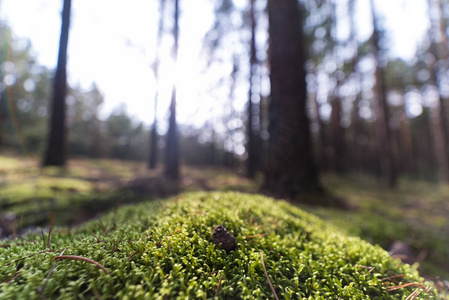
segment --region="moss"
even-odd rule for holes
[[[167,201],[160,201],[124,207],[103,217],[100,222],[90,222],[72,233],[60,228],[53,231],[51,239],[51,252],[38,253],[45,250],[42,235],[29,235],[13,241],[4,241],[0,253],[0,299],[40,298],[40,288],[45,287],[43,295],[50,298],[71,299],[82,299],[95,297],[129,299],[162,299],[166,298],[191,299],[213,298],[218,294],[218,299],[269,299],[273,297],[261,259],[262,251],[267,273],[280,299],[406,299],[420,285],[427,286],[415,269],[389,257],[388,253],[381,249],[357,238],[344,235],[337,228],[306,212],[285,202],[278,202],[266,197],[246,194],[218,193],[187,193]],[[237,240],[237,249],[228,253],[212,244],[212,230],[217,225],[223,225]],[[56,257],[64,250],[66,255],[76,255],[91,259],[103,265],[108,271],[109,275],[96,266],[79,260],[59,260],[53,272],[48,275]],[[439,299],[432,289],[429,293],[423,291],[416,299]],[[413,283],[405,288],[400,286],[407,283]]]
[[[433,277],[438,276],[445,280],[449,280],[449,247],[448,249],[449,238],[446,233],[447,229],[447,213],[449,206],[447,199],[449,195],[449,185],[438,184],[421,181],[401,179],[398,189],[385,189],[376,178],[361,175],[340,177],[328,174],[322,178],[324,185],[336,195],[345,199],[352,205],[357,206],[358,210],[346,211],[317,207],[303,207],[308,211],[336,225],[350,235],[356,235],[371,243],[379,245],[388,250],[395,241],[401,241],[409,245],[414,255],[418,256],[425,254],[419,269],[424,275]]]

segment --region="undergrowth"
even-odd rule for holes
[[[272,299],[276,295],[281,299],[439,299],[431,284],[423,281],[416,269],[391,258],[385,251],[358,238],[345,236],[336,227],[287,203],[256,195],[212,192],[208,193],[187,193],[166,201],[158,201],[123,207],[106,215],[99,221],[92,221],[73,231],[55,227],[52,233],[31,234],[11,241],[3,241],[0,245],[0,299],[37,298],[82,299],[90,298],[149,299],[208,299]],[[237,240],[237,249],[228,253],[212,243],[212,230],[217,225],[223,225]],[[271,281],[274,291],[270,287]]]

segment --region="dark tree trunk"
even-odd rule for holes
[[[157,165],[157,159],[158,149],[157,145],[158,141],[157,127],[157,123],[156,116],[152,126],[150,134],[150,154],[149,158],[148,167],[150,169],[155,169]],[[155,111],[156,113],[156,108]]]
[[[239,68],[238,64],[238,60],[236,56],[234,56],[233,61],[233,67],[230,78],[231,82],[230,84],[229,97],[229,115],[226,121],[226,129],[227,133],[224,141],[225,145],[229,145],[223,147],[225,150],[224,165],[230,167],[235,167],[236,161],[234,151],[235,153],[235,142],[233,137],[234,135],[235,128],[229,128],[231,121],[235,119],[234,102],[234,96],[237,79],[237,73]]]
[[[251,29],[250,52],[250,65],[249,82],[249,86],[247,114],[247,152],[248,156],[247,161],[247,178],[254,178],[256,171],[257,167],[256,154],[255,144],[256,140],[254,129],[254,105],[252,100],[253,94],[253,82],[254,70],[257,64],[256,54],[255,31],[256,25],[254,7],[254,0],[250,0],[250,11]]]
[[[168,129],[166,142],[165,173],[166,176],[171,179],[178,180],[179,178],[179,155],[178,138],[178,134],[176,118],[176,82],[175,82],[172,93],[172,97],[170,106],[169,129]],[[174,57],[175,65],[177,62],[178,49],[179,33],[179,0],[175,0],[174,23]]]
[[[434,57],[435,61],[430,64],[431,83],[437,87],[439,94],[439,114],[437,122],[440,128],[437,132],[437,136],[435,137],[436,145],[437,160],[439,161],[439,168],[440,172],[443,176],[445,181],[449,181],[448,171],[449,167],[449,130],[447,116],[447,99],[442,95],[441,88],[441,82],[439,66],[439,62],[443,59],[447,59],[448,55],[447,42],[447,37],[445,32],[446,26],[443,13],[442,12],[441,1],[437,1],[437,7],[439,11],[439,21],[434,19],[432,15],[429,15],[431,26],[430,33],[431,39],[430,52]],[[442,40],[439,44],[436,35],[438,30]],[[432,5],[431,0],[428,0],[429,12],[430,12]]]
[[[270,62],[271,70],[270,74],[271,88],[270,119],[269,131],[270,135],[270,142],[269,159],[262,188],[275,195],[298,200],[302,196],[302,201],[323,201],[325,195],[318,178],[318,171],[314,162],[312,151],[311,137],[309,129],[309,119],[306,112],[306,88],[304,63],[305,55],[302,32],[302,20],[297,0],[268,0]]]
[[[158,27],[157,39],[156,44],[156,51],[155,60],[153,68],[154,73],[157,84],[156,85],[156,93],[154,99],[154,119],[152,128],[150,134],[150,151],[148,165],[148,169],[155,169],[157,165],[158,151],[158,145],[157,122],[157,111],[159,92],[159,71],[160,57],[159,53],[163,32],[164,22],[165,0],[160,0],[160,17]]]
[[[410,125],[410,121],[406,113],[406,109],[405,100],[403,96],[403,104],[401,107],[400,115],[399,140],[400,149],[401,157],[398,159],[402,166],[402,171],[407,173],[412,174],[416,173],[416,167],[414,155],[411,130]]]
[[[333,143],[334,153],[335,171],[339,174],[345,173],[347,167],[346,162],[345,139],[345,131],[341,123],[342,115],[342,100],[338,95],[334,95],[332,102],[332,127]],[[337,85],[336,89],[338,89],[340,80],[337,79]]]
[[[2,87],[4,88],[0,91],[0,149],[2,149],[4,145],[4,134],[8,131],[6,130],[7,124],[7,94],[6,87]],[[7,47],[0,47],[0,58],[2,58],[6,57],[6,53],[3,53],[8,51]],[[4,82],[4,77],[3,68],[0,68],[0,82]],[[7,39],[6,32],[2,32],[1,34],[5,40]],[[0,61],[0,64],[4,62]]]
[[[43,161],[43,166],[65,166],[66,162],[67,146],[66,126],[65,122],[66,108],[66,104],[65,100],[67,88],[66,74],[67,52],[69,33],[70,18],[71,4],[71,0],[64,0],[62,16],[62,24],[58,60],[56,72],[54,79],[50,124],[48,142]]]
[[[329,170],[329,165],[326,153],[325,154],[326,140],[323,121],[321,119],[319,111],[320,105],[317,99],[317,93],[315,92],[312,96],[314,103],[314,120],[316,123],[317,128],[316,145],[314,153],[315,153],[315,157],[316,163],[320,170]],[[316,81],[316,75],[314,80]]]
[[[374,2],[371,0],[371,4],[373,24],[373,28],[372,43],[376,66],[375,75],[376,79],[375,94],[377,96],[376,107],[376,112],[377,118],[376,122],[377,128],[378,146],[380,154],[380,167],[382,174],[382,176],[386,178],[388,186],[391,188],[395,187],[397,183],[397,172],[395,164],[392,135],[389,125],[389,109],[386,94],[386,89],[384,79],[383,70],[380,61],[381,61],[379,31],[377,25],[377,20],[374,8]]]
[[[334,155],[335,170],[338,174],[342,174],[346,172],[347,168],[345,130],[342,125],[342,113],[343,115],[342,99],[340,96],[339,91],[344,75],[342,71],[338,70],[334,74],[334,78],[336,85],[332,94],[332,99],[331,103],[332,107],[332,131]],[[339,49],[340,42],[335,38],[332,39],[334,61],[338,64],[343,61],[340,56]],[[335,1],[329,3],[333,6],[332,23],[332,29],[337,33],[337,16],[336,5]]]

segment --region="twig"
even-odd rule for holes
[[[51,244],[51,235],[54,225],[54,217],[52,213],[50,213],[50,226],[48,236],[48,240],[47,245],[50,250]]]
[[[266,233],[261,233],[263,234],[251,235],[246,237],[246,239],[251,239],[256,237],[261,238],[267,235]]]
[[[381,279],[381,281],[385,281],[397,278],[403,277],[407,276],[404,274],[400,274],[402,275],[397,275],[388,277]]]
[[[215,295],[215,297],[217,297],[221,287],[222,277],[223,279],[223,274],[222,274],[219,280],[219,281]]]
[[[8,284],[18,277],[19,276],[21,275],[20,271],[19,273],[13,275],[8,278],[4,281],[1,283],[5,283],[6,282]]]
[[[171,236],[181,231],[182,230],[178,229],[177,230],[165,236],[167,237]],[[158,247],[162,244],[163,239],[162,239],[160,240],[156,243],[157,248]]]
[[[374,267],[370,267],[362,265],[356,265],[356,266],[370,270],[367,272],[370,273],[374,270]]]
[[[279,299],[273,286],[267,272],[264,261],[263,256],[263,254],[261,250],[259,250],[260,252],[262,263],[263,268],[267,279],[271,289],[273,293],[276,300],[280,300]]]
[[[87,227],[92,235],[97,239],[97,243],[103,242],[105,241],[100,240],[93,232],[88,225]]]
[[[41,298],[44,298],[44,296],[43,294],[47,284],[48,284],[49,279],[52,273],[56,266],[57,262],[55,262],[52,266],[46,278],[46,280],[42,287],[37,287],[38,292],[41,294]],[[60,256],[63,255],[66,250],[66,248],[63,248],[65,249],[61,252]]]
[[[108,275],[110,275],[109,271],[107,271],[107,269],[99,263],[91,259],[80,256],[68,255],[61,255],[55,257],[54,260],[66,259],[73,260],[78,260],[87,262],[95,265],[102,270]]]
[[[44,246],[44,250],[46,247],[46,241],[43,230],[41,228],[41,232],[43,240]]]
[[[406,300],[412,300],[416,298],[421,292],[420,288],[417,288],[414,292],[407,297]]]
[[[100,226],[103,231],[103,234],[106,238],[108,231],[108,230],[104,225],[100,219],[99,224]]]
[[[130,259],[140,251],[138,250],[135,251],[135,252],[131,254],[128,258],[128,261]]]
[[[27,256],[23,257],[13,261],[13,262],[6,264],[3,266],[7,266],[20,261],[25,259],[36,255],[37,254],[49,253],[59,251],[57,250],[46,250],[42,251],[39,251],[41,252],[31,254]]]
[[[416,286],[422,289],[426,289],[425,287],[417,283],[406,283],[408,284],[404,284],[397,286],[387,288],[388,291],[392,291],[407,287],[412,286]]]

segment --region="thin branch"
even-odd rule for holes
[[[31,254],[27,256],[23,257],[13,261],[13,262],[6,264],[3,266],[7,266],[20,261],[25,259],[36,255],[37,254],[49,253],[59,251],[57,250],[46,250],[42,251],[39,251],[41,252]]]
[[[97,239],[97,243],[103,242],[105,241],[100,240],[93,232],[88,225],[87,227],[92,235]]]
[[[103,231],[103,234],[106,238],[108,231],[108,230],[104,225],[100,219],[99,224],[100,226]]]
[[[222,274],[219,280],[219,281],[215,295],[215,297],[217,297],[221,287],[222,277],[223,279],[223,274]]]
[[[50,213],[50,226],[48,236],[48,240],[47,245],[50,250],[51,244],[51,235],[54,225],[54,219],[53,214]]]
[[[262,263],[263,268],[267,279],[272,292],[273,292],[274,296],[276,300],[280,300],[279,299],[273,286],[267,272],[264,261],[263,256],[263,254],[261,250],[259,250],[260,252]]]
[[[128,261],[130,259],[140,251],[138,250],[135,251],[135,252],[131,254],[128,258]]]
[[[356,265],[356,266],[370,270],[367,272],[370,273],[374,270],[374,267],[372,267],[361,265]]]
[[[417,283],[406,283],[408,284],[404,284],[397,286],[387,288],[388,291],[392,291],[407,287],[412,286],[416,286],[424,290],[426,289],[425,287]]]
[[[407,276],[404,274],[400,274],[402,275],[397,275],[388,277],[381,279],[381,281],[385,281],[398,278]]]
[[[6,280],[1,283],[5,283],[6,282],[8,284],[18,277],[19,276],[21,275],[20,271],[19,273],[14,274],[6,279]]]
[[[250,239],[258,237],[259,238],[261,238],[267,235],[266,233],[262,233],[260,234],[247,236],[246,239]]]
[[[421,292],[420,288],[417,288],[414,292],[407,297],[406,300],[412,300],[416,298]]]
[[[87,262],[95,265],[102,270],[108,275],[110,275],[109,271],[107,271],[107,269],[99,263],[91,259],[80,256],[68,255],[61,255],[55,257],[54,260],[66,259],[73,260],[78,260]]]
[[[42,239],[43,237],[44,249],[45,249],[47,245],[46,246],[46,241],[43,230],[41,228]]]
[[[49,279],[52,273],[56,266],[57,262],[55,262],[51,268],[46,278],[46,280],[42,287],[37,287],[38,292],[41,294],[41,298],[44,298],[44,296],[43,294],[47,284],[48,284]],[[63,255],[66,250],[66,248],[63,248],[65,249],[61,252],[60,256]]]
[[[181,231],[182,230],[178,229],[173,232],[165,236],[167,237],[171,236]],[[158,247],[162,244],[163,239],[162,239],[160,240],[156,243],[157,248]]]

